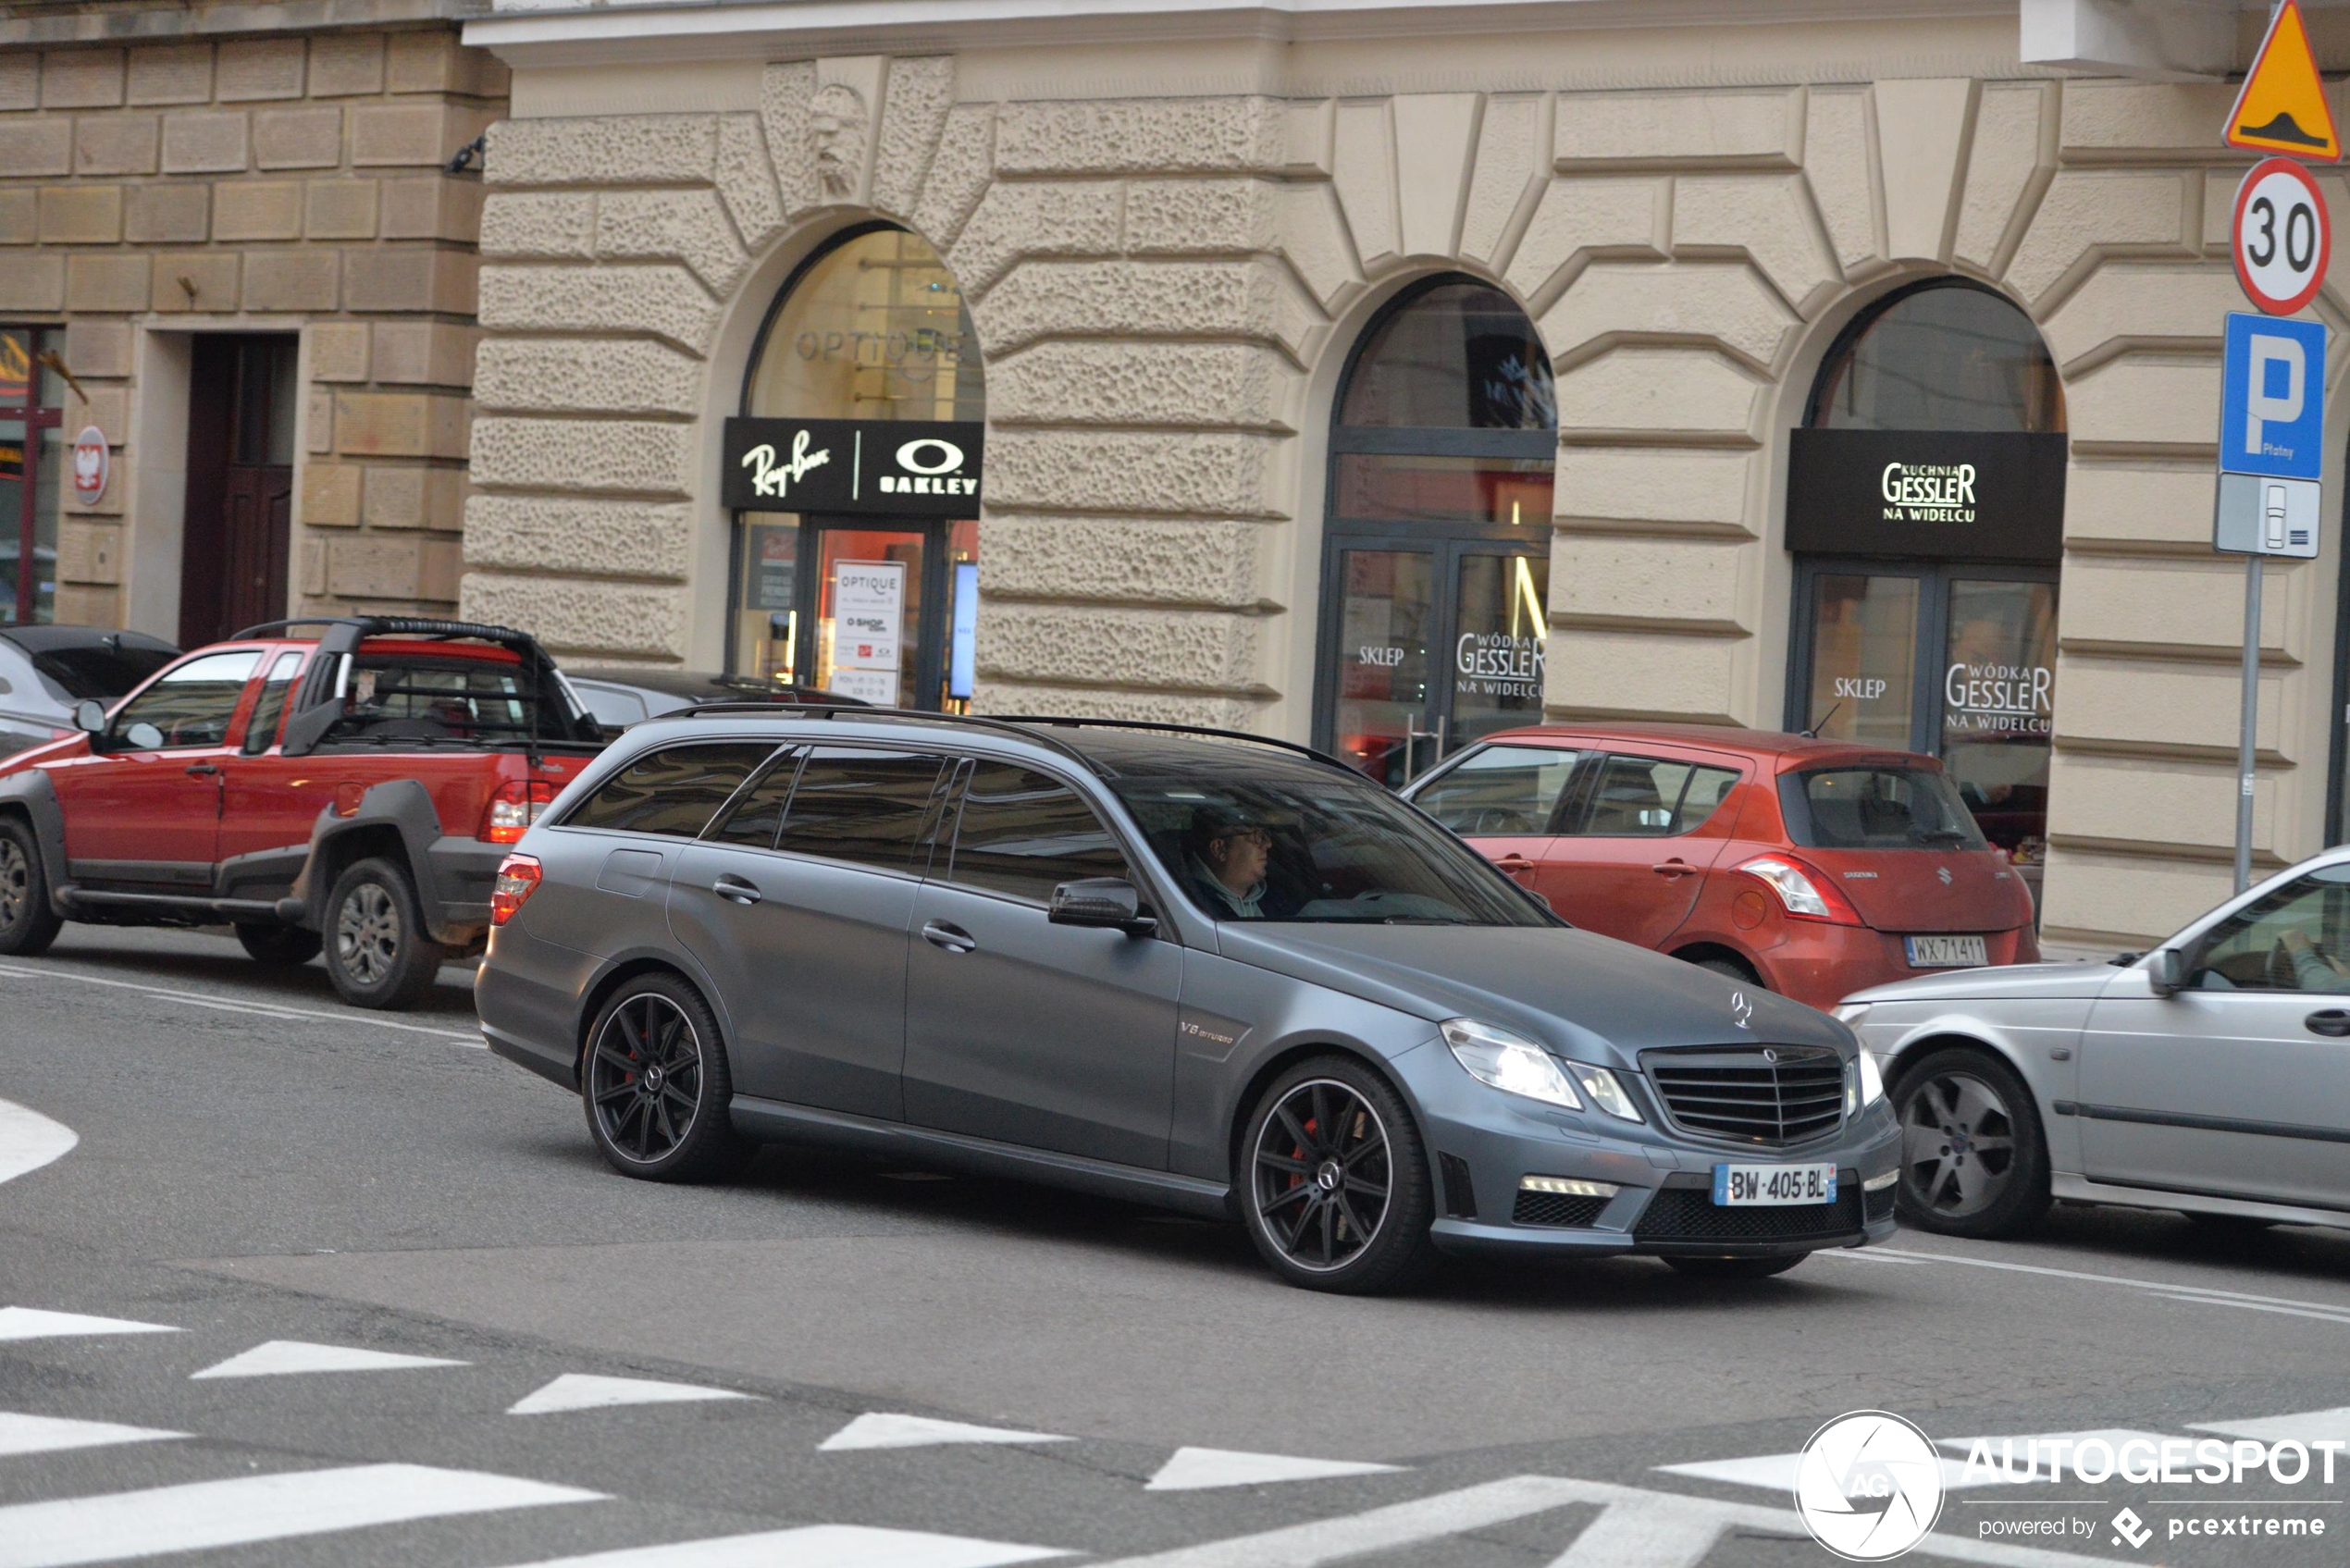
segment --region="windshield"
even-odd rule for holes
[[[1800,846],[1837,849],[1984,849],[1987,844],[1948,777],[1938,770],[1893,766],[1863,766],[1817,770],[1782,776],[1780,783],[1782,804],[1792,842]]]
[[[1109,784],[1142,825],[1161,864],[1202,909],[1216,919],[1290,922],[1540,926],[1555,922],[1473,851],[1376,786],[1340,775],[1281,772],[1249,778],[1115,777]]]
[[[109,700],[123,696],[179,655],[168,648],[122,647],[106,641],[76,648],[60,648],[31,654],[31,664],[54,697],[68,704],[85,699]]]

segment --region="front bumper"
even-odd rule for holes
[[[1410,1061],[1436,1182],[1438,1214],[1430,1236],[1441,1250],[1456,1254],[1780,1256],[1882,1242],[1893,1235],[1899,1130],[1886,1102],[1880,1099],[1843,1123],[1834,1134],[1791,1148],[1772,1148],[1695,1139],[1656,1125],[1625,1123],[1594,1109],[1569,1113],[1478,1085],[1440,1051],[1413,1053]],[[1720,1162],[1837,1165],[1838,1200],[1825,1205],[1721,1207],[1712,1204],[1713,1168]],[[1605,1197],[1526,1192],[1519,1184],[1529,1175],[1605,1184],[1617,1190]]]

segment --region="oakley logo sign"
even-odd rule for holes
[[[923,438],[903,443],[895,452],[895,463],[905,474],[878,475],[879,488],[885,494],[969,495],[976,492],[978,479],[959,474],[965,462],[965,451],[954,443],[936,438]]]

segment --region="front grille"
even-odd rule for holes
[[[1822,1047],[1759,1046],[1650,1052],[1642,1064],[1672,1119],[1686,1131],[1775,1146],[1797,1144],[1834,1130],[1841,1118],[1844,1092],[1844,1064],[1832,1049]]]
[[[1881,1189],[1864,1193],[1865,1215],[1868,1221],[1874,1223],[1892,1216],[1895,1211],[1897,1195],[1895,1187],[1889,1185]]]
[[[1636,1241],[1648,1242],[1753,1241],[1822,1240],[1849,1235],[1861,1229],[1861,1204],[1857,1184],[1840,1179],[1837,1201],[1828,1204],[1735,1206],[1714,1205],[1709,1187],[1667,1187],[1658,1191],[1633,1230]]]
[[[1606,1196],[1573,1195],[1520,1191],[1515,1199],[1512,1221],[1520,1226],[1587,1228],[1592,1226],[1610,1201]]]

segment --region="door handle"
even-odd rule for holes
[[[1515,878],[1530,875],[1536,869],[1535,863],[1520,854],[1512,851],[1494,862],[1497,868],[1506,875]]]
[[[712,891],[721,897],[746,907],[759,903],[762,896],[758,887],[744,879],[722,872],[713,883]]]
[[[2350,1037],[2350,1009],[2328,1008],[2310,1013],[2305,1019],[2305,1025],[2311,1032],[2331,1037]]]
[[[222,772],[217,765],[211,763],[197,763],[186,767],[185,772],[189,776],[217,775]]]
[[[1670,879],[1695,873],[1699,869],[1676,858],[1651,866],[1651,871]]]
[[[976,948],[976,941],[966,932],[949,923],[934,920],[926,923],[921,932],[924,939],[936,946],[952,953],[969,953]]]

